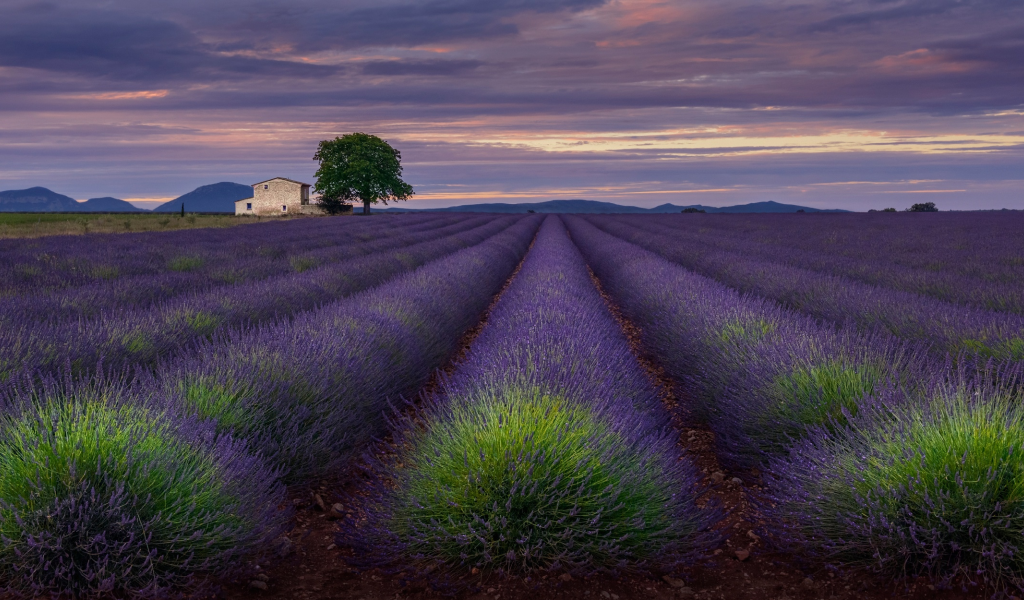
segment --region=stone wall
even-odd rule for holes
[[[236,214],[253,214],[263,216],[282,216],[290,213],[301,214],[303,202],[308,202],[308,198],[302,198],[302,185],[287,180],[275,179],[254,186],[254,198],[236,202]],[[252,204],[252,210],[247,210],[247,204]],[[285,211],[282,207],[287,207]]]

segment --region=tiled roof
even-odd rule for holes
[[[305,186],[311,186],[311,184],[304,183],[302,182],[281,177],[276,177],[267,180],[252,184],[254,187],[261,184],[276,180],[282,180],[287,181]]]

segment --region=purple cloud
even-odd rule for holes
[[[578,196],[648,205],[665,202],[713,204],[773,199],[856,208],[875,207],[881,194],[944,194],[940,206],[1022,206],[1019,166],[1024,142],[1024,30],[1024,4],[1008,0],[847,0],[831,3],[737,0],[687,2],[576,0],[402,0],[209,2],[189,0],[159,5],[103,0],[64,1],[10,6],[0,24],[0,189],[45,185],[72,196],[168,197],[227,177],[247,181],[277,175],[311,179],[313,150],[320,139],[356,130],[380,134],[401,148],[422,205],[451,203],[489,195],[510,201]],[[946,180],[948,186],[908,182]]]

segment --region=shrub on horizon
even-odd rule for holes
[[[82,383],[48,381],[20,386],[0,400],[0,588],[18,596],[52,595],[79,598],[107,596],[138,598],[194,593],[243,568],[241,562],[279,534],[287,513],[277,510],[285,492],[274,471],[249,452],[243,443],[215,434],[210,424],[181,418],[147,400],[148,382],[97,379]]]

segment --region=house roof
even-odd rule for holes
[[[253,197],[248,197],[250,198],[246,198],[240,199],[235,201],[236,204],[240,202],[252,201],[255,198]]]
[[[311,186],[311,184],[304,183],[302,182],[281,177],[277,177],[252,184],[252,186],[256,186],[265,183],[276,180],[282,180],[287,181],[298,184],[304,186]]]

